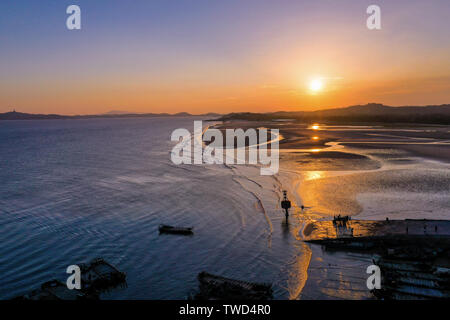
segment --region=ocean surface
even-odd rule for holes
[[[111,299],[183,299],[196,290],[198,285],[196,277],[199,272],[206,271],[242,279],[274,283],[276,298],[295,298],[304,284],[304,276],[297,270],[306,268],[309,255],[283,221],[284,217],[278,207],[280,185],[274,177],[260,177],[258,168],[235,168],[227,166],[189,165],[175,166],[170,159],[170,152],[175,143],[170,141],[170,135],[175,128],[193,129],[193,118],[165,118],[135,119],[48,120],[38,121],[4,121],[0,126],[0,299],[12,298],[39,287],[41,283],[56,278],[65,282],[67,265],[87,262],[96,257],[103,257],[127,274],[128,287],[112,291],[104,297]],[[162,223],[194,227],[195,235],[190,237],[159,235],[157,226]]]
[[[180,118],[53,120],[31,121],[5,121],[0,123],[0,299],[7,299],[24,294],[55,278],[65,282],[67,266],[86,262],[101,256],[127,274],[127,287],[102,295],[108,299],[185,299],[197,289],[197,273],[205,271],[244,280],[273,283],[275,299],[366,299],[371,297],[366,287],[366,267],[372,263],[370,257],[348,253],[327,254],[319,247],[301,242],[303,228],[310,221],[328,219],[335,213],[352,214],[364,219],[405,218],[450,218],[450,175],[449,164],[410,156],[390,148],[354,148],[350,146],[331,144],[329,150],[360,155],[347,158],[331,153],[332,157],[313,158],[301,152],[292,157],[292,150],[282,150],[280,174],[273,176],[261,176],[258,166],[240,165],[173,165],[169,155],[175,143],[170,141],[172,130],[179,128],[193,129],[193,118]],[[194,227],[195,234],[189,237],[158,234],[158,227],[161,223]],[[283,189],[287,189],[294,206],[288,223],[279,204]],[[305,204],[305,211],[299,208],[300,204]]]

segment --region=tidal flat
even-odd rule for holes
[[[233,127],[245,128],[260,127],[279,129],[283,138],[280,142],[280,171],[278,178],[295,204],[288,223],[295,226],[295,236],[299,241],[310,239],[312,235],[337,237],[330,225],[334,215],[350,216],[355,220],[356,232],[383,235],[394,232],[405,233],[405,219],[449,220],[450,213],[450,127],[431,125],[346,125],[304,124],[292,121],[270,122],[235,121],[222,124],[222,128]],[[298,298],[305,299],[373,299],[366,286],[366,269],[372,262],[372,256],[353,252],[326,252],[317,244],[308,244],[311,256],[307,270],[307,280]],[[424,231],[422,222],[410,223],[411,232],[419,234],[434,232],[431,227]],[[439,234],[449,235],[448,228],[439,227]],[[386,227],[386,219],[398,221]]]

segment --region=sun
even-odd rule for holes
[[[315,79],[310,82],[309,87],[312,92],[316,93],[322,90],[323,86],[323,81],[320,79]]]

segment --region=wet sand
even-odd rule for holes
[[[445,219],[450,218],[450,197],[448,193],[450,186],[450,128],[446,126],[329,126],[319,125],[313,126],[290,122],[261,122],[236,121],[223,124],[220,128],[255,128],[262,127],[279,129],[283,138],[280,142],[280,178],[284,181],[291,196],[307,207],[305,215],[326,218],[337,214],[357,216],[367,219],[383,219],[387,217],[392,219],[413,218]]]
[[[417,126],[394,125],[384,126],[379,125],[371,126],[328,126],[319,124],[317,129],[313,129],[312,125],[292,122],[272,122],[233,121],[224,123],[219,126],[220,129],[235,128],[241,128],[245,130],[251,128],[265,127],[271,129],[279,129],[284,139],[280,142],[280,149],[284,150],[289,149],[299,149],[307,153],[314,153],[318,149],[323,150],[331,142],[337,143],[344,146],[350,146],[354,148],[395,149],[406,152],[411,156],[420,156],[450,163],[450,128],[447,126],[441,126],[433,125],[427,126],[422,124]],[[343,158],[346,156],[334,154],[336,157]],[[329,153],[328,158],[334,159],[333,155]],[[354,155],[349,155],[350,159]]]
[[[283,139],[280,143],[280,171],[277,177],[293,203],[290,222],[298,225],[295,236],[299,241],[314,237],[337,236],[331,220],[334,215],[350,215],[353,219],[355,235],[395,233],[406,233],[405,221],[397,222],[392,220],[415,219],[450,219],[450,213],[450,128],[446,126],[320,126],[316,127],[292,122],[258,122],[236,121],[223,124],[220,128],[260,128],[279,129]],[[308,244],[311,256],[306,283],[298,297],[302,299],[373,299],[366,286],[366,267],[373,263],[370,255],[342,252],[332,253],[323,251],[320,245]],[[410,233],[435,232],[432,225],[424,232],[422,222],[407,222]],[[442,226],[438,226],[438,235],[446,229]],[[384,221],[387,217],[392,221],[388,224]]]

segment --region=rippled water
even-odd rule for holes
[[[203,270],[243,279],[274,282],[276,298],[295,298],[305,281],[304,272],[310,255],[295,239],[295,224],[286,225],[277,206],[280,187],[275,179],[260,177],[258,168],[237,168],[221,166],[174,166],[170,160],[170,134],[174,128],[186,128],[192,130],[193,118],[153,119],[115,119],[27,121],[2,122],[0,128],[0,298],[4,299],[23,294],[54,278],[66,280],[65,268],[69,265],[88,261],[95,257],[103,257],[127,273],[128,288],[113,291],[106,297],[116,299],[183,299],[197,287],[196,275]],[[160,223],[194,226],[195,236],[183,237],[158,234],[157,227]]]
[[[151,119],[117,119],[5,121],[0,124],[0,300],[23,294],[54,278],[65,281],[67,265],[86,262],[96,257],[103,257],[127,273],[128,287],[110,292],[103,298],[120,299],[184,299],[197,288],[196,275],[202,270],[240,279],[274,283],[275,299],[302,299],[371,298],[365,284],[366,268],[371,262],[370,257],[346,253],[326,254],[319,247],[301,242],[303,229],[310,221],[330,218],[334,213],[351,214],[363,219],[405,218],[449,218],[450,197],[448,191],[450,184],[449,164],[411,156],[390,146],[383,146],[377,128],[369,128],[370,135],[366,135],[367,128],[349,127],[353,139],[362,145],[357,148],[332,142],[326,151],[307,153],[303,150],[282,150],[279,175],[261,177],[259,168],[254,166],[206,165],[174,165],[170,160],[170,152],[174,144],[170,140],[170,133],[177,128],[193,129],[193,118],[155,118]],[[194,227],[195,235],[190,237],[159,235],[157,228],[160,223]],[[294,206],[288,224],[278,204],[283,189],[287,189]],[[396,134],[406,135],[409,143],[415,141],[408,136],[420,133],[398,130]],[[366,148],[368,139],[378,141],[374,147]],[[334,133],[343,128],[328,128]],[[298,207],[305,204],[305,211]]]

